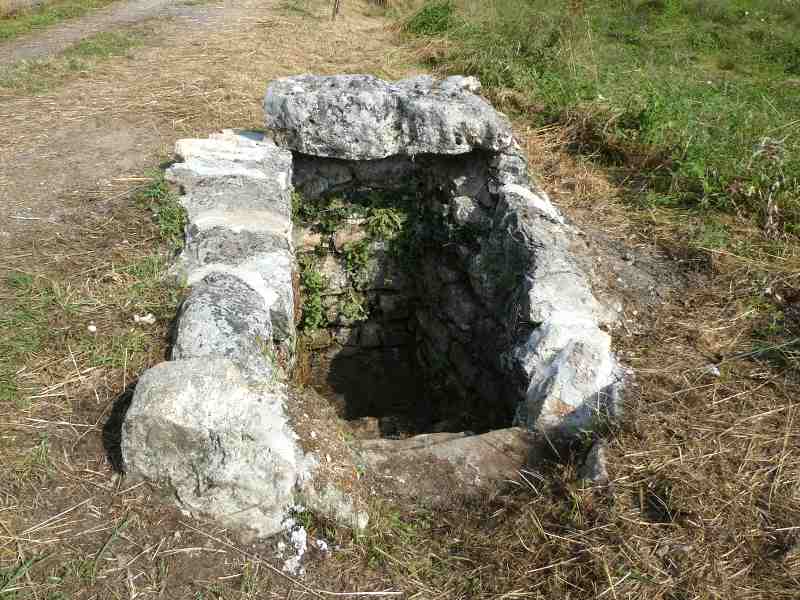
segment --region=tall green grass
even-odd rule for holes
[[[576,145],[597,155],[611,167],[635,168],[648,180],[651,202],[744,212],[763,217],[778,214],[783,231],[800,235],[800,1],[786,0],[432,0],[405,21],[404,30],[412,35],[447,38],[445,57],[438,60],[443,70],[477,75],[489,88],[512,89],[539,105],[535,118],[548,122],[561,120],[580,124]]]

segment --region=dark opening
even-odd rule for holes
[[[501,370],[500,357],[509,335],[498,317],[498,308],[475,292],[468,270],[469,258],[486,249],[484,238],[492,227],[486,182],[472,181],[468,196],[437,179],[443,175],[461,181],[451,159],[440,168],[430,165],[431,158],[397,158],[361,163],[296,156],[294,213],[302,308],[299,320],[301,357],[308,364],[308,383],[334,404],[342,418],[354,422],[354,429],[365,437],[402,437],[430,432],[482,432],[510,425],[518,398]],[[466,157],[467,175],[477,181],[482,172]]]

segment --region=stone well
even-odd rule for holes
[[[603,325],[607,315],[569,251],[576,232],[529,178],[526,163],[506,119],[477,94],[480,85],[473,78],[453,77],[439,82],[427,76],[391,83],[366,76],[305,76],[277,80],[268,87],[264,103],[267,134],[227,131],[207,139],[181,140],[175,150],[182,160],[168,170],[169,179],[180,187],[188,218],[186,245],[172,270],[191,290],[179,312],[171,359],[141,376],[123,426],[123,452],[127,473],[161,482],[184,508],[263,536],[276,532],[290,507],[299,502],[353,527],[363,527],[368,517],[364,496],[368,485],[430,501],[477,490],[510,477],[529,460],[532,435],[566,439],[594,431],[618,415],[621,373]]]

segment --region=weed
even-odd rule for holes
[[[184,230],[186,223],[186,211],[179,203],[177,194],[170,190],[164,176],[163,170],[152,173],[152,181],[139,192],[136,199],[151,211],[163,239],[175,250],[182,248],[184,243]]]
[[[48,470],[50,466],[49,456],[50,450],[50,444],[49,437],[46,433],[41,435],[39,443],[32,451],[30,459],[33,466],[42,468]]]
[[[341,309],[341,315],[347,322],[351,323],[366,320],[369,315],[366,299],[364,295],[352,289],[348,289],[344,295],[345,297]]]
[[[107,59],[111,57],[124,55],[132,48],[140,44],[140,40],[134,35],[123,32],[106,31],[98,33],[79,42],[73,46],[64,53],[65,57],[74,59],[87,58],[92,58]]]
[[[14,293],[14,297],[0,316],[0,401],[20,402],[19,389],[16,372],[28,357],[40,351],[50,333],[48,326],[50,316],[58,307],[51,283],[39,280],[26,273],[11,273],[5,280]]]
[[[91,364],[95,366],[105,366],[117,368],[125,368],[134,363],[135,355],[143,353],[147,350],[147,336],[143,331],[132,330],[127,332],[115,334],[108,336],[95,336],[88,344],[88,348],[91,358]]]
[[[366,222],[366,230],[373,239],[380,239],[389,240],[395,238],[401,230],[407,217],[403,212],[396,208],[390,208],[374,208],[369,211]]]
[[[617,168],[631,168],[640,178],[643,172],[650,190],[702,210],[745,212],[764,223],[773,213],[772,228],[795,235],[800,217],[800,125],[795,118],[800,110],[800,97],[787,81],[800,65],[800,46],[796,34],[797,16],[779,15],[769,0],[707,4],[689,1],[581,3],[580,17],[571,16],[569,2],[499,0],[481,8],[466,2],[430,2],[404,23],[404,30],[415,35],[447,37],[447,54],[436,58],[444,69],[476,75],[493,90],[513,89],[529,99],[529,104],[544,106],[530,117],[541,123],[561,122],[570,126],[577,136],[573,148]]]
[[[325,235],[334,234],[348,218],[355,217],[363,212],[362,208],[348,202],[343,198],[334,196],[329,198],[307,199],[295,192],[292,197],[292,208],[294,220],[311,225],[313,230]]]
[[[290,14],[296,14],[308,18],[316,19],[320,18],[315,9],[315,7],[311,6],[309,0],[284,0],[279,7]]]
[[[12,568],[8,570],[0,570],[0,597],[4,598],[15,598],[15,583],[29,572],[33,565],[47,557],[45,556],[40,556],[25,560],[21,560]]]
[[[300,284],[303,295],[302,310],[302,318],[299,329],[307,332],[322,328],[328,324],[322,300],[322,294],[328,286],[325,277],[316,269],[316,262],[312,255],[302,255],[298,260],[300,271]]]
[[[356,242],[352,242],[345,245],[342,251],[346,270],[353,282],[357,285],[364,283],[365,274],[371,257],[372,247],[371,240],[365,239]]]
[[[437,35],[445,33],[453,29],[460,22],[456,15],[456,8],[455,3],[451,0],[437,0],[426,4],[406,21],[403,26],[404,31],[417,35],[426,36]]]

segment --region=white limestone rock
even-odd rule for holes
[[[270,314],[262,296],[258,292],[236,276],[226,272],[213,272],[193,287],[189,296],[183,303],[177,318],[176,333],[172,351],[172,360],[205,357],[226,357],[266,378],[274,376],[276,367],[271,360],[274,350],[272,346],[272,324]]]
[[[476,87],[476,81],[468,78],[452,78],[440,82],[428,75],[390,83],[368,75],[350,75],[328,76],[301,75],[274,80],[267,88],[264,103],[266,126],[278,143],[294,151],[315,156],[359,160],[379,159],[394,155],[441,154],[462,154],[475,150],[499,151],[512,145],[512,135],[509,120],[493,109],[490,104],[469,90]]]
[[[278,532],[288,509],[294,502],[297,488],[309,475],[314,462],[303,456],[285,413],[285,391],[282,385],[251,379],[233,362],[224,358],[201,357],[162,363],[146,371],[139,380],[122,429],[122,450],[127,473],[161,483],[174,493],[180,506],[192,513],[210,515],[226,526],[249,530],[259,536],[267,536]]]
[[[210,209],[221,211],[264,210],[272,211],[287,219],[291,219],[291,201],[292,157],[290,152],[277,146],[261,133],[226,130],[203,139],[185,139],[177,141],[175,151],[182,160],[169,168],[166,173],[167,180],[179,185],[185,194],[181,199],[191,221],[200,213]]]

